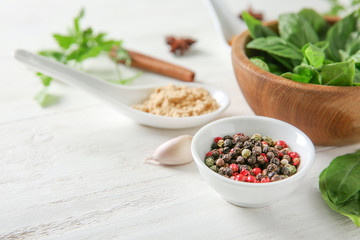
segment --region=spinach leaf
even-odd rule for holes
[[[266,52],[272,55],[274,55],[291,59],[302,60],[303,57],[301,52],[297,47],[290,43],[276,36],[269,36],[271,37],[262,38],[258,38],[253,40],[247,44],[247,48],[261,50]]]
[[[283,74],[280,76],[291,80],[292,80],[303,83],[309,83],[312,77],[310,76],[304,76],[297,74],[288,72]]]
[[[322,16],[312,9],[302,9],[298,14],[308,21],[313,27],[320,39],[325,39],[326,35],[326,33],[328,30],[330,26],[325,20]]]
[[[325,57],[325,55],[324,50],[316,46],[311,43],[309,43],[305,45],[304,46],[302,49],[303,54],[306,59],[309,63],[310,65],[316,68],[321,68],[323,64]]]
[[[279,16],[279,21],[278,25],[280,37],[290,43],[291,43],[301,49],[306,43],[315,43],[319,41],[319,37],[312,26],[305,18],[299,15],[292,13],[290,14],[283,14]]]
[[[330,208],[350,218],[356,225],[360,227],[360,176],[359,172],[360,164],[360,151],[355,152],[357,153],[343,155],[336,158],[331,162],[329,166],[322,171],[319,177],[319,187],[322,197]]]
[[[347,42],[347,40],[350,36],[352,32],[356,30],[356,24],[358,16],[357,12],[355,12],[342,19],[333,25],[329,30],[326,38],[329,43],[328,51],[327,52],[331,59],[338,62],[342,60],[339,51],[341,50],[345,50]]]
[[[270,72],[269,66],[268,66],[266,62],[256,57],[252,57],[254,58],[250,58],[250,61],[260,68],[266,71]]]
[[[352,86],[353,84],[353,80],[355,73],[355,61],[353,60],[348,60],[350,61],[328,64],[323,66],[321,72],[322,82],[324,85],[343,86]]]
[[[294,68],[294,73],[298,74],[302,76],[311,77],[309,83],[322,85],[322,79],[320,74],[317,70],[317,69],[309,65],[300,65]]]
[[[257,19],[256,19],[247,12],[245,11],[242,12],[242,17],[245,22],[246,23],[249,30],[250,34],[253,39],[262,37],[275,36],[276,36],[276,33],[274,31],[267,27],[262,25],[261,21],[260,21]]]

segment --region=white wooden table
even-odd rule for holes
[[[109,37],[123,39],[126,47],[193,69],[197,73],[196,81],[221,88],[230,95],[232,104],[220,117],[253,114],[243,97],[236,83],[229,55],[222,46],[207,9],[203,1],[136,0],[132,1],[118,0],[89,1],[1,0],[0,5],[0,66],[0,165],[0,239],[228,239],[360,239],[360,230],[347,218],[329,209],[322,199],[318,189],[318,176],[334,157],[360,149],[360,144],[341,147],[317,147],[316,161],[303,183],[291,196],[265,208],[249,209],[234,206],[226,202],[206,184],[199,174],[194,163],[177,167],[164,167],[143,163],[158,145],[171,138],[183,134],[194,134],[199,128],[179,130],[162,130],[139,125],[81,90],[56,82],[51,87],[51,93],[62,96],[56,104],[47,108],[40,108],[33,99],[34,94],[42,88],[35,74],[13,59],[11,55],[16,48],[24,48],[35,52],[41,49],[56,47],[51,35],[56,32],[63,33],[81,7],[85,7],[86,15],[82,26],[92,26],[95,31],[105,31],[109,33]],[[253,8],[265,11],[266,17],[270,20],[285,11],[297,11],[303,6],[309,6],[323,12],[327,6],[325,1],[258,1],[252,0]],[[184,57],[173,57],[164,41],[166,35],[189,36],[199,40]],[[175,80],[145,72],[134,84],[169,83]],[[250,1],[227,0],[229,4],[237,14],[249,5]]]

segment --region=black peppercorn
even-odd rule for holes
[[[232,157],[228,154],[224,154],[222,158],[223,158],[223,159],[226,163],[230,162],[231,158]]]
[[[212,143],[211,149],[218,149],[219,148],[216,142]]]
[[[263,165],[264,163],[265,165],[265,159],[263,155],[259,155],[258,157],[257,155],[257,161],[258,163]]]
[[[249,141],[245,141],[244,144],[244,148],[249,149],[252,147],[252,143]]]
[[[224,147],[223,149],[223,153],[227,154],[228,153],[230,152],[230,148],[228,147]]]
[[[268,153],[269,149],[270,148],[266,145],[264,145],[262,149],[262,152],[266,154]]]
[[[239,164],[244,164],[245,162],[245,158],[242,156],[238,156],[236,160],[236,163]]]
[[[254,155],[251,155],[247,160],[248,164],[250,165],[254,165],[255,164],[257,159],[256,158]]]
[[[222,138],[225,140],[229,139],[232,140],[233,138],[233,137],[229,135],[226,135]]]
[[[211,152],[211,156],[215,159],[219,158],[220,154],[220,153],[217,149],[213,149]]]
[[[235,157],[240,155],[241,153],[241,149],[238,147],[234,147],[232,150],[233,156],[235,156]]]
[[[220,167],[224,166],[225,163],[223,159],[221,158],[220,158],[216,160],[216,166]]]
[[[274,172],[279,173],[280,169],[281,168],[277,165],[273,163],[271,163],[267,166],[267,170],[271,172]]]
[[[252,151],[253,153],[253,155],[257,156],[261,154],[261,146],[257,146],[255,145]]]
[[[237,142],[235,145],[235,147],[242,148],[243,148],[243,142]]]
[[[272,152],[268,152],[266,155],[266,156],[268,159],[269,160],[270,160],[275,157],[275,154]]]
[[[278,174],[274,174],[271,178],[272,183],[273,181],[277,181],[281,179],[279,175]]]
[[[229,167],[228,166],[225,170],[225,175],[230,176],[228,177],[232,176],[233,172],[233,169]]]
[[[231,148],[233,146],[232,141],[231,139],[226,139],[224,142],[224,147],[228,147]]]
[[[220,167],[218,171],[219,174],[224,175],[225,175],[225,172],[226,168],[224,167]]]
[[[279,158],[275,157],[271,159],[270,162],[271,163],[273,163],[277,165],[280,165],[280,161]]]

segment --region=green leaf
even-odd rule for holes
[[[326,167],[321,173],[319,177],[319,189],[321,193],[322,197],[330,208],[335,211],[341,214],[350,218],[354,223],[356,225],[360,228],[360,192],[359,192],[353,196],[347,201],[341,204],[334,204],[329,197],[327,190],[328,185],[326,179],[327,181],[327,174],[328,170]]]
[[[274,36],[269,36],[271,37],[262,38],[258,38],[253,40],[247,44],[247,48],[261,50],[266,52],[272,55],[274,55],[286,58],[298,60],[302,60],[303,56],[300,50],[295,46],[278,37]]]
[[[254,58],[250,58],[250,61],[260,68],[266,71],[270,72],[269,66],[268,66],[266,62],[256,57],[252,57]]]
[[[75,37],[79,38],[79,37],[81,34],[80,24],[80,20],[84,17],[85,13],[85,10],[83,9],[81,9],[79,14],[78,16],[74,18],[74,23]]]
[[[356,30],[356,24],[358,16],[357,16],[356,12],[353,12],[353,13],[342,19],[333,25],[329,30],[326,38],[329,43],[328,51],[327,52],[331,59],[338,62],[342,60],[339,51],[341,50],[345,50],[346,48],[347,43],[347,39],[350,38],[351,33]]]
[[[325,20],[322,16],[312,9],[302,9],[298,14],[308,21],[318,35],[320,39],[324,39],[326,37],[326,33],[328,30],[330,26]]]
[[[303,17],[296,14],[292,13],[290,14],[283,14],[279,16],[279,21],[278,25],[280,37],[290,43],[291,43],[301,49],[306,43],[315,43],[319,41],[318,36],[314,29],[307,20]]]
[[[360,86],[360,70],[357,68],[355,68],[355,75],[353,81],[353,85],[356,86]]]
[[[116,59],[121,61],[125,61],[125,64],[129,66],[130,65],[132,60],[129,54],[124,48],[120,47],[119,46],[116,50]]]
[[[334,63],[325,65],[322,68],[321,75],[322,79],[322,83],[325,85],[342,86],[352,86],[353,84],[353,80],[355,73],[355,62],[354,60],[350,60],[350,61]]]
[[[48,105],[49,96],[48,93],[48,87],[44,87],[41,91],[36,94],[34,98],[39,104],[40,106],[44,107]]]
[[[310,83],[314,84],[318,84],[321,85],[322,83],[322,81],[320,73],[313,67],[309,65],[300,65],[294,68],[294,73],[298,74],[302,76],[309,77],[311,78],[309,82]]]
[[[297,74],[288,72],[283,74],[280,76],[291,80],[292,80],[303,83],[309,83],[309,81],[310,81],[312,77],[304,76]]]
[[[275,36],[277,35],[274,31],[267,27],[262,25],[261,21],[260,21],[256,19],[247,12],[245,11],[242,12],[242,17],[245,22],[246,23],[249,30],[250,34],[253,39],[262,37]]]
[[[64,52],[54,51],[41,51],[37,53],[39,54],[46,57],[52,58],[59,62],[65,63],[66,59],[66,54],[62,53]]]
[[[53,78],[43,74],[39,72],[37,72],[37,77],[38,75],[41,80],[43,85],[45,86],[49,86],[51,82],[53,79]]]
[[[360,153],[353,153],[336,157],[330,164],[327,169],[326,178],[327,193],[331,201],[335,204],[339,204],[343,203],[351,198],[352,196],[360,191]]]
[[[316,68],[321,68],[323,64],[325,57],[325,55],[324,50],[316,46],[311,43],[309,43],[305,45],[304,46],[302,49],[303,54],[305,58],[306,58],[310,65]]]
[[[72,44],[76,43],[76,38],[72,36],[66,36],[58,34],[53,34],[54,39],[55,39],[61,48],[65,50],[69,49],[69,48]]]

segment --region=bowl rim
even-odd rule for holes
[[[210,175],[223,182],[244,187],[250,187],[261,188],[268,187],[290,183],[296,182],[306,175],[309,171],[314,161],[315,157],[315,149],[314,145],[308,136],[303,132],[299,129],[292,125],[283,121],[273,118],[261,116],[233,116],[231,117],[223,118],[212,122],[207,124],[197,131],[192,140],[191,145],[191,152],[195,162],[197,166],[207,171]],[[254,119],[258,119],[262,121],[271,122],[276,122],[284,125],[297,132],[304,137],[306,141],[309,145],[311,149],[308,149],[309,155],[309,159],[305,163],[303,167],[300,171],[296,173],[292,176],[285,179],[273,182],[261,183],[258,184],[233,180],[220,175],[209,168],[205,164],[201,157],[198,153],[195,145],[199,140],[199,135],[211,128],[211,127],[220,123],[229,121],[238,120],[246,120],[250,121]]]
[[[330,92],[335,92],[333,91],[342,92],[347,92],[352,91],[356,92],[360,91],[360,87],[356,86],[340,86],[320,85],[308,83],[303,83],[284,78],[272,73],[268,72],[264,70],[252,63],[248,57],[245,52],[246,48],[246,44],[252,39],[249,30],[245,30],[234,38],[232,42],[231,51],[232,58],[237,62],[237,64],[241,65],[253,74],[257,76],[261,76],[272,82],[276,81],[277,84],[282,84],[290,86],[313,91]],[[264,22],[263,25],[266,26],[274,26],[278,24],[278,20],[274,20],[272,21]],[[329,22],[336,22],[340,18],[328,17],[324,18]],[[234,63],[233,66],[235,68]]]

